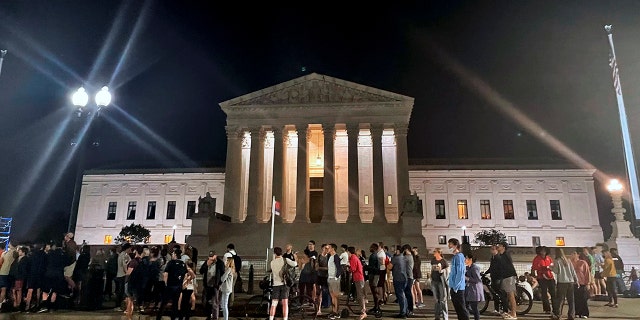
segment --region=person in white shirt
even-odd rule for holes
[[[281,273],[283,271],[285,263],[292,267],[297,267],[297,262],[288,258],[283,258],[283,251],[281,247],[276,247],[273,249],[274,253],[274,258],[270,264],[273,284],[272,301],[269,313],[269,320],[274,320],[276,309],[279,301],[282,301],[282,310],[283,320],[288,320],[288,305],[289,287],[286,286],[282,278]],[[296,253],[293,253],[295,259]]]
[[[528,292],[529,292],[530,296],[533,297],[533,289],[531,285],[527,280],[526,276],[522,275],[523,276],[519,276],[518,280],[518,285],[522,287]],[[525,296],[523,296],[523,298],[528,298]]]
[[[235,250],[235,246],[232,242],[227,245],[226,251],[227,250],[223,256],[222,262],[226,265],[227,263],[227,259],[231,258],[233,260],[235,255],[237,255],[237,252]],[[241,271],[236,268],[234,268],[235,275],[233,278],[233,288],[235,288],[237,280],[239,277],[239,272]],[[235,290],[231,290],[231,295],[229,299],[229,306],[233,306],[235,299]]]

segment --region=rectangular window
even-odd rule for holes
[[[156,211],[156,201],[149,201],[148,203],[146,219],[151,220],[155,219]]]
[[[556,246],[565,246],[565,242],[564,237],[556,237]]]
[[[541,244],[540,237],[538,236],[532,236],[532,246],[535,247],[541,246]]]
[[[508,245],[513,246],[517,245],[517,241],[516,236],[509,236],[507,237]]]
[[[436,219],[446,219],[445,206],[445,201],[443,200],[435,200],[435,207]]]
[[[468,215],[467,200],[459,200],[457,201],[458,213],[458,218],[461,219],[468,219]]]
[[[167,214],[166,219],[175,219],[176,205],[176,201],[168,201],[167,210]]]
[[[560,205],[560,200],[550,200],[550,204],[552,220],[562,220],[561,210]]]
[[[482,219],[491,219],[491,213],[490,204],[490,200],[480,200],[481,218]]]
[[[187,206],[186,218],[190,220],[195,213],[196,209],[196,201],[188,201]]]
[[[112,244],[113,240],[113,239],[112,235],[105,235],[104,238],[104,244]]]
[[[513,200],[503,200],[504,215],[504,219],[514,219],[515,217],[514,215]]]
[[[447,243],[447,237],[444,235],[439,235],[438,238],[438,244],[441,245],[446,245]]]
[[[127,220],[135,220],[136,211],[137,203],[136,201],[129,201],[128,204],[127,216]]]
[[[538,220],[537,207],[536,201],[534,200],[526,200],[526,202],[528,217],[529,220]]]
[[[117,202],[109,202],[108,211],[107,220],[115,220],[117,207]]]

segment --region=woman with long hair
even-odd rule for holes
[[[442,256],[441,248],[435,248],[433,254],[433,258],[431,261],[431,282],[433,294],[435,301],[435,319],[440,319],[441,315],[443,319],[448,320],[447,280],[447,276],[446,276],[449,266],[446,260]]]
[[[589,314],[588,303],[588,293],[590,277],[590,271],[591,269],[587,262],[588,258],[585,254],[580,251],[574,251],[571,255],[571,261],[574,267],[578,279],[578,283],[574,291],[575,301],[575,310],[576,318],[588,318]]]
[[[573,265],[565,255],[562,248],[555,248],[556,257],[555,264],[553,264],[552,269],[555,273],[557,277],[556,295],[553,301],[553,312],[552,319],[556,320],[560,318],[561,306],[566,297],[568,308],[568,319],[575,319],[575,313],[574,290],[574,285],[578,284],[579,282]]]
[[[221,291],[221,306],[223,313],[224,320],[229,320],[229,310],[228,306],[229,302],[229,298],[233,290],[233,283],[236,276],[235,265],[234,259],[227,259],[225,265],[225,271],[221,278],[220,293]]]

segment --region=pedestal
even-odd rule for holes
[[[619,254],[626,265],[640,265],[640,239],[634,237],[630,230],[630,221],[621,221],[617,220],[611,223],[613,229],[611,237],[607,240],[606,244],[611,248],[617,248]]]

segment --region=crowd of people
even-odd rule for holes
[[[117,310],[130,319],[135,311],[155,313],[157,319],[168,313],[172,319],[190,319],[196,307],[196,293],[200,293],[207,319],[218,319],[220,313],[228,320],[242,264],[233,244],[228,244],[225,253],[220,256],[212,250],[198,269],[197,250],[188,245],[172,244],[153,246],[124,244],[111,247],[108,253],[99,248],[92,257],[90,246],[76,244],[73,233],[67,233],[59,245],[55,242],[31,245],[0,244],[0,311],[46,312],[81,305],[98,307],[104,299],[114,298]],[[462,252],[460,242],[453,238],[448,241],[446,252],[451,258],[445,259],[441,248],[434,249],[430,263],[429,284],[434,297],[435,320],[448,319],[448,300],[452,303],[458,319],[480,318],[478,304],[485,299],[482,276],[490,276],[492,289],[500,298],[494,300],[494,312],[506,319],[516,319],[516,286],[521,286],[534,298],[542,301],[543,310],[553,319],[559,319],[566,300],[568,319],[589,318],[588,299],[602,300],[606,296],[608,300],[606,306],[618,308],[618,294],[626,290],[622,281],[623,262],[616,249],[582,248],[566,254],[563,248],[554,248],[554,258],[547,247],[537,247],[530,271],[518,276],[506,242],[492,246],[489,268],[482,274],[471,252]],[[281,307],[284,320],[288,319],[289,277],[296,277],[300,294],[315,299],[318,315],[323,315],[323,308],[331,310],[326,316],[330,319],[340,318],[340,296],[346,295],[356,303],[361,320],[371,315],[381,317],[381,306],[391,303],[390,296],[394,296],[398,307],[396,318],[412,317],[415,310],[426,306],[423,299],[421,261],[418,249],[407,244],[390,248],[381,242],[371,243],[368,252],[350,245],[322,244],[317,252],[315,241],[311,240],[303,252],[295,252],[292,245],[274,248],[270,265],[272,296],[269,320],[274,320],[277,308]],[[634,269],[631,275],[632,285],[625,294],[640,296],[640,282]],[[374,306],[366,309],[370,300]]]

